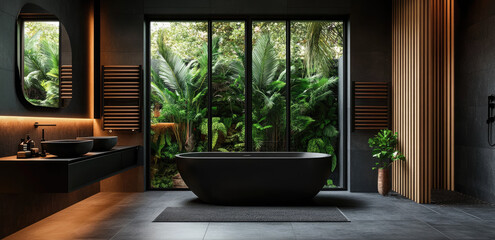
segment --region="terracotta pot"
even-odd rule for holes
[[[388,168],[384,169],[378,169],[378,193],[384,196],[388,195],[389,192],[391,188],[390,179],[390,169]]]

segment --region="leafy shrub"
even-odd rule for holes
[[[372,150],[372,156],[378,160],[375,163],[375,167],[372,168],[373,170],[378,169],[387,169],[394,161],[401,160],[405,160],[405,158],[400,151],[396,150],[397,144],[398,142],[397,137],[398,139],[397,133],[393,133],[392,131],[387,129],[383,129],[378,132],[374,137],[370,138],[368,142],[370,147]]]

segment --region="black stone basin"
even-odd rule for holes
[[[90,136],[88,137],[77,137],[77,140],[92,140],[94,144],[93,143],[93,147],[91,151],[96,152],[104,151],[108,151],[110,150],[117,144],[118,138],[117,136]]]
[[[93,140],[82,140],[66,139],[64,140],[60,140],[42,141],[41,143],[42,149],[51,154],[55,155],[59,157],[77,157],[85,154],[90,151],[93,147]]]

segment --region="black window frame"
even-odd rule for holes
[[[151,114],[149,110],[151,89],[150,85],[151,81],[151,72],[150,67],[151,57],[150,36],[151,22],[159,21],[182,22],[203,21],[208,23],[208,124],[208,133],[212,131],[211,127],[212,119],[211,111],[212,101],[211,90],[212,77],[211,73],[212,66],[211,47],[213,33],[212,28],[212,22],[221,21],[233,21],[244,22],[245,26],[245,59],[246,63],[245,76],[245,137],[246,151],[252,151],[252,87],[250,83],[252,83],[252,25],[253,21],[281,21],[286,22],[286,69],[290,67],[290,54],[291,50],[290,45],[290,26],[292,21],[339,21],[343,23],[343,53],[342,57],[343,65],[343,79],[339,79],[338,109],[339,119],[339,155],[338,157],[340,186],[335,188],[323,188],[322,191],[344,191],[348,190],[348,130],[349,126],[348,117],[348,110],[349,80],[348,76],[349,42],[349,16],[315,15],[311,16],[305,15],[270,15],[272,16],[258,15],[235,16],[229,15],[201,16],[189,15],[146,15],[144,24],[145,46],[145,91],[144,98],[146,111],[145,114],[145,126],[146,136],[144,141],[145,157],[145,166],[146,190],[157,191],[189,191],[189,189],[159,189],[151,188],[151,181],[149,173],[150,169],[151,151],[150,138],[151,140],[151,126],[150,124]],[[286,123],[287,151],[290,151],[290,71],[286,71],[287,77],[286,87],[288,90],[286,94]],[[211,151],[212,139],[212,134],[208,134],[208,151]]]
[[[61,73],[62,59],[62,24],[60,20],[53,14],[36,13],[20,13],[16,22],[16,59],[16,86],[20,86],[17,89],[17,94],[19,98],[24,105],[29,108],[37,109],[58,109],[62,107],[62,102],[60,85],[61,79],[59,75],[59,98],[58,105],[54,107],[47,106],[35,105],[28,101],[24,93],[24,48],[25,44],[24,31],[24,26],[25,22],[55,22],[55,21],[59,23],[58,31],[59,45],[59,73]]]

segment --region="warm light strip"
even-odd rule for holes
[[[94,41],[94,10],[95,6],[94,5],[94,1],[91,1],[91,7],[89,15],[88,34],[88,52],[89,56],[88,57],[89,61],[88,65],[89,67],[88,71],[89,75],[88,89],[89,93],[89,112],[88,110],[90,118],[94,118],[94,80],[95,82],[94,75],[94,70],[95,72],[94,65],[95,62],[94,57],[94,46],[95,48]]]
[[[33,123],[37,121],[39,122],[42,121],[94,121],[94,119],[90,118],[69,118],[49,117],[45,117],[25,116],[0,116],[0,121],[3,120],[26,120],[33,121]]]

